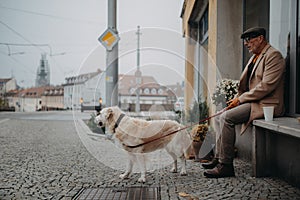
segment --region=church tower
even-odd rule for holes
[[[37,70],[36,83],[36,87],[47,86],[51,85],[50,84],[50,71],[48,63],[48,60],[46,58],[46,54],[42,54],[41,57],[40,64]]]

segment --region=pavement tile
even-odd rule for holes
[[[119,187],[142,186],[160,186],[161,192],[161,196],[163,200],[186,199],[179,196],[179,192],[185,192],[195,199],[299,199],[300,194],[300,190],[288,184],[282,180],[273,177],[267,178],[257,178],[251,177],[251,165],[247,161],[236,159],[234,164],[237,177],[214,179],[208,179],[203,176],[204,169],[201,168],[200,163],[192,160],[187,161],[188,176],[181,176],[177,173],[169,173],[170,165],[147,173],[148,178],[148,182],[143,184],[136,182],[140,174],[134,174],[128,179],[124,180],[120,180],[118,176],[121,172],[119,170],[113,169],[100,162],[87,150],[76,131],[77,131],[73,121],[32,121],[11,119],[1,124],[0,129],[0,145],[3,151],[0,151],[0,157],[1,161],[0,168],[0,199],[72,199],[81,189],[86,188],[112,186]],[[119,160],[111,160],[116,162]]]

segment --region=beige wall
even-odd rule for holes
[[[62,109],[64,108],[64,98],[61,94],[60,96],[42,96],[42,107],[46,108],[50,108],[57,109],[55,108]]]
[[[242,1],[238,0],[224,0],[220,1],[216,0],[209,0],[209,37],[208,48],[209,60],[207,70],[208,88],[208,92],[207,94],[211,96],[214,91],[216,84],[219,79],[227,78],[234,79],[239,79],[240,75],[242,71],[242,42],[240,38],[240,34],[242,33]],[[216,109],[211,105],[211,112],[214,113]]]
[[[188,23],[193,7],[195,3],[195,0],[187,0],[185,1],[186,5],[184,13],[182,17],[183,23],[183,34],[185,37],[185,55],[186,59],[185,64],[185,85],[184,92],[185,110],[187,110],[193,102],[194,92],[194,58],[195,46],[196,48],[195,42],[190,39],[190,31]]]
[[[224,78],[239,79],[242,69],[242,49],[243,45],[239,35],[242,33],[242,19],[243,21],[242,13],[242,1],[238,0],[224,0],[220,1],[216,0],[209,0],[209,14],[208,43],[207,52],[200,50],[200,70],[203,82],[207,84],[201,84],[203,88],[199,89],[202,91],[202,96],[206,96],[210,107],[210,112],[214,113],[215,109],[210,100],[211,96],[214,91],[216,84],[218,80]],[[185,99],[186,107],[192,103],[194,96],[194,61],[197,45],[190,41],[189,37],[189,27],[188,23],[195,1],[189,0],[185,0],[186,5],[183,17],[183,29],[186,39],[186,54],[185,77],[186,75]]]
[[[240,36],[243,31],[242,24],[243,17],[242,16],[243,6],[241,0],[224,0],[218,1],[217,10],[218,15],[217,18],[217,49],[216,56],[217,66],[221,76],[222,77],[234,79],[239,79],[242,71],[242,50],[243,44]]]
[[[7,82],[5,87],[6,91],[4,92],[8,92],[8,91],[17,89],[17,85],[16,80],[17,79],[13,78]]]
[[[207,69],[207,91],[208,89],[207,95],[208,93],[207,99],[209,103],[210,111],[210,113],[215,112],[215,109],[210,101],[210,98],[214,90],[216,84],[217,60],[217,50],[218,46],[217,41],[218,43],[217,22],[218,18],[217,11],[218,1],[216,0],[210,0],[209,3],[209,17],[208,40],[208,66],[204,67]]]
[[[187,110],[189,109],[193,102],[194,96],[194,72],[195,74],[194,67],[194,54],[195,48],[196,46],[194,41],[192,41],[188,38],[186,38],[186,52],[185,71],[185,86],[184,90],[185,94],[184,96],[185,98],[184,103],[185,101],[185,110]]]

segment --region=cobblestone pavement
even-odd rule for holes
[[[84,130],[82,134],[90,134],[95,142],[105,139],[91,135],[83,124],[79,123],[82,129],[76,127],[73,121],[65,121],[28,120],[10,119],[0,121],[0,144],[1,148],[0,155],[0,199],[71,199],[83,188],[92,188],[110,186],[161,186],[161,200],[176,199],[300,199],[300,190],[292,186],[281,180],[274,178],[257,178],[251,177],[251,169],[249,163],[236,159],[235,163],[236,177],[230,178],[208,179],[203,176],[203,170],[199,163],[189,160],[187,164],[188,176],[180,176],[176,174],[169,173],[170,165],[158,170],[148,172],[147,183],[141,184],[137,182],[139,174],[134,174],[130,179],[122,180],[118,178],[120,171],[106,166],[100,162],[93,156],[84,144],[83,139],[78,132]],[[189,197],[183,197],[179,196],[180,191],[189,194]],[[114,158],[115,162],[120,162],[120,160]]]

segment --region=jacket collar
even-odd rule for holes
[[[255,71],[259,63],[264,56],[267,51],[268,51],[271,46],[268,42],[266,45],[262,50],[254,65],[250,78],[250,80]],[[248,64],[254,59],[255,55],[254,54],[251,58],[249,63]]]

